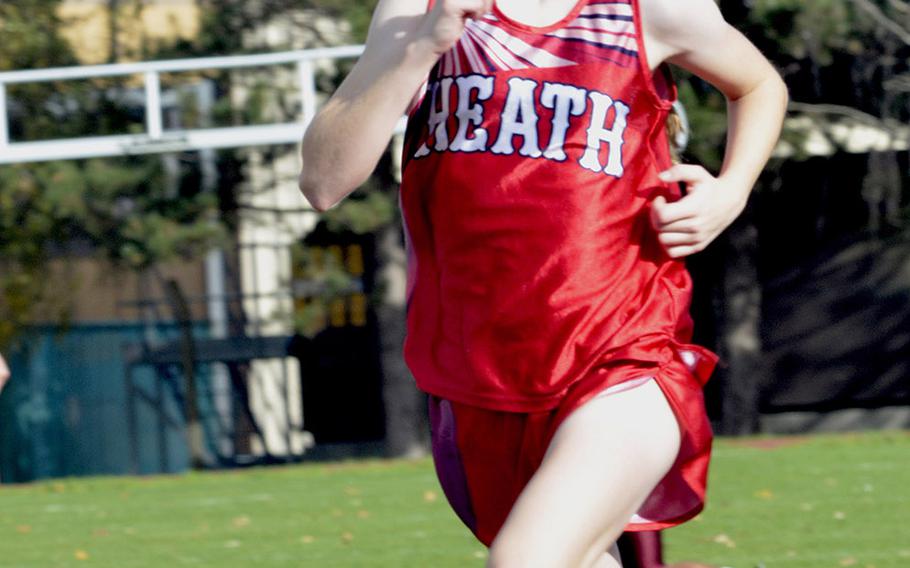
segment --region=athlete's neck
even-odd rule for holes
[[[544,27],[560,21],[570,13],[580,0],[495,0],[496,7],[505,15],[512,20],[529,26]]]

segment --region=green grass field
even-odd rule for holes
[[[429,460],[413,462],[383,461],[313,465],[153,478],[96,478],[0,487],[0,564],[1,568],[246,566],[367,567],[482,567],[485,553],[450,512],[436,482]],[[665,534],[668,561],[693,559],[736,568],[767,568],[910,567],[910,433],[900,432],[813,438],[728,440],[716,444],[708,507],[697,519]]]

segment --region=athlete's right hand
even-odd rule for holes
[[[423,37],[429,41],[432,48],[437,55],[441,56],[452,48],[461,36],[467,19],[478,19],[492,10],[494,0],[436,0],[435,4],[425,19],[421,30]]]

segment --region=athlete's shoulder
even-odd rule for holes
[[[652,31],[658,33],[685,33],[693,27],[697,28],[704,25],[714,25],[719,21],[724,21],[717,3],[713,0],[638,0],[644,24]]]
[[[645,38],[649,45],[652,54],[661,56],[660,60],[668,59],[683,52],[693,51],[711,45],[724,36],[728,26],[714,0],[638,0],[641,20]]]

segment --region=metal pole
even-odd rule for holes
[[[138,433],[136,399],[137,395],[136,388],[134,381],[134,367],[131,363],[127,369],[127,403],[128,425],[128,432],[130,443],[130,473],[134,475],[138,475],[140,466],[139,446]]]
[[[155,406],[157,410],[159,445],[159,473],[169,473],[169,449],[165,402],[165,395],[163,382],[164,378],[163,375],[165,371],[160,367],[156,366],[155,373],[155,390],[156,397]]]
[[[291,414],[291,405],[289,389],[289,385],[288,358],[280,359],[281,365],[281,383],[283,403],[286,418],[285,427],[287,451],[287,459],[289,460],[293,458],[295,454],[294,445],[294,436],[295,430]]]
[[[161,96],[160,77],[158,71],[149,71],[145,73],[145,83],[146,99],[145,104],[147,135],[153,139],[161,139],[163,131],[163,124],[161,104]]]
[[[7,113],[6,92],[6,87],[5,83],[0,83],[0,147],[7,146],[9,142],[8,119]]]
[[[229,337],[229,311],[226,299],[227,294],[225,269],[226,261],[224,250],[216,247],[207,253],[205,260],[205,280],[207,300],[207,312],[210,323],[210,337],[218,339]],[[219,452],[222,456],[232,456],[236,454],[231,433],[232,428],[231,401],[231,386],[228,366],[222,363],[212,363],[210,380],[213,404],[219,419],[218,423],[227,427],[217,433]],[[217,192],[218,177],[217,156],[213,149],[200,150],[201,188],[203,192],[213,194]],[[213,81],[205,80],[198,86],[196,91],[201,120],[201,127],[210,128],[212,124],[212,109],[215,103],[215,86]]]
[[[288,64],[304,60],[351,58],[361,55],[364,49],[363,44],[338,47],[248,55],[150,61],[144,62],[51,68],[0,72],[0,82],[8,84],[56,81],[85,78],[134,75],[151,71],[158,72],[175,72],[250,67],[248,68]]]
[[[311,60],[300,60],[297,65],[299,77],[299,84],[301,92],[301,103],[302,119],[304,127],[308,126],[316,114],[317,102],[317,97],[314,73],[314,67]]]

